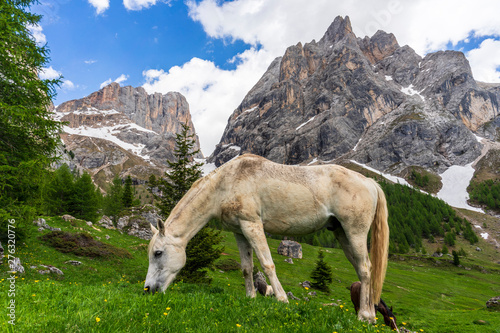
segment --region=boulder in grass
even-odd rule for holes
[[[300,243],[290,240],[282,240],[277,250],[278,254],[286,256],[293,258],[302,259],[302,247]]]
[[[498,296],[490,299],[486,302],[486,306],[488,309],[495,310],[500,310],[500,296]]]

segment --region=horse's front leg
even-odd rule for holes
[[[267,242],[262,223],[260,219],[256,221],[240,221],[241,230],[255,252],[261,264],[263,270],[270,282],[277,300],[288,303],[287,296],[278,279],[276,274],[275,267]]]
[[[253,281],[253,251],[251,245],[243,235],[234,232],[235,239],[236,239],[240,255],[241,265],[241,269],[245,280],[246,296],[252,298],[256,297],[256,293]]]

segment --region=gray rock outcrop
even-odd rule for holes
[[[60,228],[52,227],[48,225],[45,219],[41,218],[38,219],[33,221],[33,223],[37,225],[39,227],[38,231],[42,232],[44,230],[57,231],[61,231],[61,229]]]
[[[295,258],[302,259],[302,248],[301,244],[295,241],[289,240],[282,240],[279,245],[277,251],[278,254],[292,258]]]
[[[20,258],[16,257],[9,257],[9,264],[10,270],[14,272],[21,273],[21,274],[25,272],[25,270],[21,262]]]
[[[180,132],[184,122],[192,129],[191,133],[195,133],[188,104],[184,96],[176,92],[148,94],[143,88],[123,87],[115,82],[84,98],[63,103],[55,109],[55,117],[59,120],[69,122],[63,129],[62,137],[65,152],[71,152],[70,157],[64,154],[61,163],[66,163],[73,169],[86,170],[103,190],[107,190],[107,181],[111,180],[118,171],[123,178],[130,175],[137,181],[145,182],[151,174],[162,176],[168,165],[166,161],[175,161],[174,153],[176,134]],[[195,150],[200,148],[199,139],[195,135]],[[200,153],[196,157],[201,158],[204,156]]]

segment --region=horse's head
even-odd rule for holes
[[[383,316],[385,324],[393,329],[397,330],[399,332],[398,328],[397,327],[396,318],[392,311],[392,306],[389,308],[386,304],[382,299],[380,299],[380,303],[376,306],[376,310],[380,312]]]
[[[178,273],[185,264],[186,258],[185,248],[176,242],[172,236],[166,233],[164,225],[162,221],[158,221],[158,229],[151,225],[153,236],[150,242],[148,250],[149,264],[146,280],[145,279],[144,291],[153,293],[157,291],[164,292],[174,279]]]

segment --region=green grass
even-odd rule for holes
[[[16,327],[7,323],[8,317],[4,315],[0,331],[15,332],[325,332],[390,332],[380,319],[377,327],[357,320],[346,288],[357,279],[354,270],[340,249],[327,249],[324,260],[333,267],[334,281],[331,286],[332,293],[312,296],[299,283],[310,278],[317,256],[318,248],[303,244],[303,259],[294,259],[294,265],[284,262],[285,258],[275,253],[280,241],[268,239],[279,277],[286,291],[290,291],[302,300],[283,304],[270,297],[245,298],[244,279],[239,271],[212,270],[213,284],[200,286],[182,283],[170,286],[166,294],[143,295],[143,283],[147,270],[147,241],[98,227],[99,231],[80,221],[69,223],[58,218],[48,219],[49,225],[74,233],[87,232],[102,242],[125,250],[131,254],[131,258],[117,256],[104,258],[79,256],[69,253],[62,253],[42,242],[37,231],[22,244],[18,244],[16,250],[26,270],[25,274],[18,274],[15,285],[15,297],[8,296],[10,274],[4,262],[0,269],[1,308],[5,309],[10,299],[14,299],[16,306]],[[382,296],[388,305],[393,306],[399,325],[418,332],[500,332],[500,313],[486,310],[485,303],[491,297],[500,295],[500,266],[473,256],[461,259],[462,264],[472,270],[455,267],[444,258],[434,259],[408,255],[391,257]],[[225,254],[221,259],[239,259],[236,243],[231,233],[224,233]],[[64,276],[39,274],[31,265],[52,265],[63,270]],[[80,266],[67,265],[69,259],[83,262]],[[342,306],[324,305],[333,302]],[[478,325],[481,320],[490,325]]]

